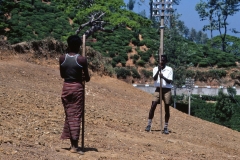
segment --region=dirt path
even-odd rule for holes
[[[64,120],[64,113],[60,98],[62,83],[57,66],[38,65],[27,62],[14,58],[0,60],[0,104],[1,108],[0,121],[0,160],[31,159],[68,160],[83,159],[87,160],[108,159],[144,160],[149,159],[170,159],[174,160],[199,159],[233,160],[240,159],[240,133],[232,130],[188,115],[171,108],[170,128],[171,132],[168,136],[160,133],[160,113],[159,108],[157,108],[153,124],[153,131],[149,133],[144,132],[147,121],[148,111],[151,99],[151,95],[140,90],[124,82],[111,78],[94,76],[86,86],[86,120],[85,143],[86,151],[84,155],[73,154],[68,151],[69,142],[59,140],[62,129]]]

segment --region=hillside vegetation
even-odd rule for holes
[[[159,40],[159,32],[156,20],[151,21],[124,8],[124,3],[120,0],[114,1],[108,0],[106,4],[103,0],[95,2],[89,1],[87,2],[83,1],[79,2],[72,0],[67,2],[51,1],[31,1],[23,0],[17,3],[15,2],[1,1],[0,12],[1,23],[0,28],[0,33],[7,42],[15,46],[18,43],[27,42],[35,51],[37,46],[43,49],[52,44],[43,45],[40,41],[44,39],[54,39],[64,44],[67,36],[74,34],[80,25],[89,21],[88,17],[99,10],[106,13],[102,20],[106,23],[103,27],[106,29],[116,28],[112,33],[100,31],[94,33],[87,39],[87,44],[94,52],[98,52],[104,61],[100,62],[96,59],[91,67],[98,68],[94,65],[102,64],[106,74],[122,79],[129,83],[152,83],[152,67],[156,65],[156,58],[158,58]],[[195,79],[196,85],[203,86],[209,85],[214,86],[240,86],[239,77],[240,75],[238,63],[240,59],[240,38],[227,35],[226,40],[226,52],[221,51],[221,39],[218,35],[209,41],[201,31],[197,32],[192,28],[190,37],[185,34],[186,27],[183,22],[179,20],[177,15],[174,15],[170,22],[170,26],[165,28],[164,45],[164,53],[168,56],[169,64],[174,70],[174,86],[181,87],[185,82],[185,78],[190,77]],[[66,47],[58,48],[61,54],[66,53]],[[80,32],[81,35],[92,26],[88,26]],[[108,10],[111,5],[114,9],[110,12]],[[196,32],[195,37],[191,36]]]
[[[171,116],[169,125],[170,135],[163,135],[160,131],[160,116],[157,108],[153,123],[152,132],[145,132],[150,104],[152,99],[151,95],[133,87],[130,83],[152,83],[152,67],[156,65],[156,59],[158,58],[159,38],[158,21],[150,20],[125,9],[123,0],[100,0],[96,1],[76,0],[61,1],[55,0],[29,1],[25,0],[17,1],[0,0],[0,71],[0,103],[1,107],[0,122],[0,159],[56,159],[60,160],[81,159],[168,159],[182,160],[187,159],[223,159],[240,159],[240,142],[239,107],[240,98],[232,87],[240,85],[239,57],[240,53],[240,38],[227,35],[226,40],[226,50],[222,51],[221,37],[217,36],[210,40],[200,30],[197,35],[203,35],[196,37],[185,35],[186,26],[174,15],[169,26],[164,29],[164,53],[168,56],[169,64],[174,70],[174,87],[181,87],[185,82],[185,78],[190,77],[195,79],[195,85],[204,86],[208,85],[229,87],[227,96],[220,91],[218,96],[204,95],[191,95],[191,116],[181,112],[171,107]],[[60,99],[62,83],[59,73],[58,57],[67,52],[66,38],[75,33],[79,26],[89,21],[89,15],[100,10],[106,14],[102,19],[105,23],[87,39],[86,55],[88,59],[91,76],[91,81],[86,84],[86,107],[85,156],[69,153],[69,142],[60,140],[64,119],[64,112]],[[186,95],[173,96],[177,104],[187,108],[188,104]],[[88,26],[80,31],[80,36],[92,26]],[[113,28],[113,32],[107,34],[104,30]]]

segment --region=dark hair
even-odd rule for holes
[[[77,35],[72,35],[68,37],[67,41],[69,50],[73,52],[79,52],[79,49],[82,44],[82,42],[81,38]]]
[[[167,55],[161,55],[161,58],[165,58],[166,62],[169,61],[167,59]],[[156,61],[159,62],[159,57],[157,57]]]
[[[166,63],[168,60],[166,55],[161,55],[161,58],[165,58]]]

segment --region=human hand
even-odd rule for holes
[[[163,74],[161,73],[159,74],[160,78],[163,78]]]
[[[82,75],[82,81],[85,82],[86,80],[85,81],[85,77],[86,76]]]

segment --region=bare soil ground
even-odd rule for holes
[[[131,85],[113,78],[94,75],[89,83],[86,84],[86,108],[85,113],[86,117],[85,132],[85,155],[72,154],[68,149],[70,145],[68,140],[62,141],[60,138],[64,122],[64,113],[60,98],[62,86],[62,80],[60,77],[56,59],[45,61],[40,61],[39,64],[27,62],[29,55],[13,55],[1,52],[0,55],[0,149],[0,160],[13,160],[17,159],[32,160],[73,160],[77,159],[88,160],[114,159],[129,160],[163,159],[174,160],[198,160],[202,159],[213,160],[235,160],[240,159],[240,133],[225,127],[218,125],[190,116],[171,107],[171,115],[169,127],[171,131],[169,135],[162,134],[160,130],[160,110],[158,106],[153,123],[152,132],[144,132],[147,122],[147,118],[152,96],[149,94],[135,88]],[[11,56],[6,57],[6,54]]]

